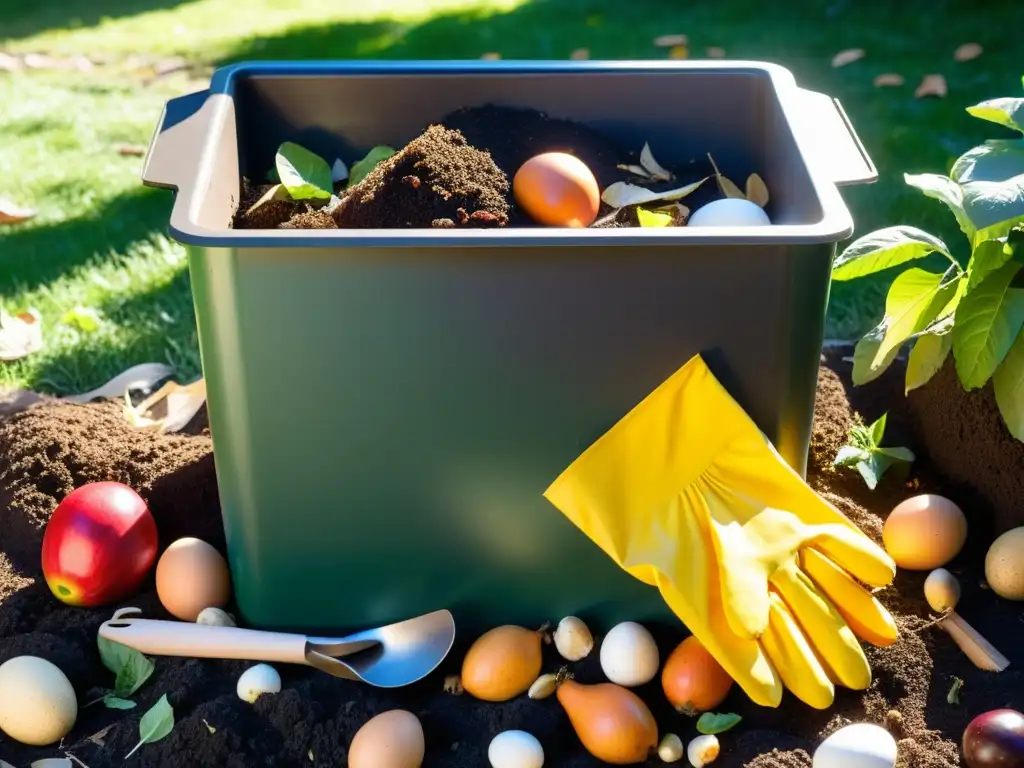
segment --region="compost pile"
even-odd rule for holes
[[[701,150],[669,180],[644,179],[628,169],[639,167],[639,148],[622,148],[602,133],[579,122],[552,118],[539,110],[488,105],[459,109],[424,127],[421,133],[390,157],[378,163],[360,183],[335,189],[339,201],[274,199],[255,205],[274,185],[243,177],[241,201],[232,224],[237,229],[428,228],[542,227],[525,213],[514,197],[512,180],[517,170],[531,158],[546,152],[567,153],[583,161],[602,190],[616,182],[638,184],[657,193],[711,177],[715,168]],[[603,202],[593,227],[640,226],[634,206],[615,209]],[[691,209],[724,196],[710,180],[685,198]]]
[[[68,751],[91,768],[120,765],[139,740],[139,717],[166,693],[177,721],[167,738],[141,747],[129,760],[138,767],[187,764],[194,766],[343,766],[352,736],[371,716],[392,708],[409,709],[421,719],[426,737],[426,767],[477,768],[487,765],[487,746],[495,734],[508,729],[526,729],[544,744],[546,765],[569,768],[600,765],[583,750],[556,698],[535,701],[523,696],[499,705],[444,691],[445,676],[457,671],[470,638],[461,637],[443,665],[423,681],[407,688],[384,690],[333,678],[316,670],[279,665],[284,688],[249,705],[236,696],[236,682],[249,663],[157,657],[155,673],[136,694],[137,708],[121,712],[97,705],[80,709],[76,725],[61,747],[30,748],[0,735],[0,758],[18,767]],[[116,402],[80,406],[46,401],[0,422],[0,663],[20,654],[38,655],[58,665],[71,680],[82,703],[113,683],[97,652],[96,631],[118,606],[95,610],[70,608],[57,601],[39,576],[39,549],[46,518],[64,495],[88,481],[115,480],[130,484],[146,498],[159,527],[162,547],[179,536],[197,536],[224,548],[210,439],[201,420],[190,425],[189,434],[157,436],[131,430]],[[788,694],[776,710],[752,706],[736,685],[718,711],[741,714],[741,724],[720,736],[722,754],[714,765],[803,768],[824,736],[851,722],[868,721],[885,725],[898,740],[901,767],[936,768],[959,765],[958,742],[966,723],[976,714],[1002,706],[1024,706],[1024,620],[1021,605],[1003,601],[982,586],[980,565],[986,543],[971,536],[965,549],[949,567],[964,586],[959,613],[1011,659],[1011,667],[999,674],[978,671],[942,631],[927,624],[935,617],[921,597],[924,575],[900,571],[893,585],[877,594],[898,620],[901,639],[889,648],[867,647],[875,682],[864,693],[837,688],[836,703],[826,711],[814,711]],[[870,386],[851,388],[847,362],[822,358],[809,482],[879,542],[883,515],[912,492],[946,492],[923,461],[915,462],[908,477],[887,474],[875,491],[869,491],[855,471],[829,466],[847,436],[854,409],[869,422],[888,410],[887,444],[908,444],[908,416],[901,396],[898,366]],[[686,742],[696,736],[694,721],[671,711],[656,680],[636,690],[654,711],[661,733],[674,732]],[[119,605],[139,607],[147,617],[170,618],[161,607],[150,578],[141,593]],[[603,681],[597,648],[571,669],[581,682]],[[682,630],[653,627],[663,658],[684,637]],[[544,671],[557,671],[565,662],[547,645]],[[957,702],[946,700],[955,677],[963,681]],[[944,407],[938,403],[932,417],[941,421]]]

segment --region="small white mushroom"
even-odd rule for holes
[[[267,664],[258,664],[246,670],[239,678],[236,691],[239,698],[250,703],[255,702],[260,695],[278,693],[281,689],[281,679],[279,674],[274,668]]]

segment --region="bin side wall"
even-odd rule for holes
[[[833,246],[764,247],[741,251],[710,247],[687,248],[419,249],[191,250],[191,266],[229,554],[240,611],[255,626],[306,631],[330,631],[399,619],[441,607],[454,609],[460,628],[515,621],[531,625],[567,614],[590,615],[601,625],[624,619],[673,620],[655,591],[624,573],[541,496],[552,480],[598,437],[695,353],[702,352],[718,376],[793,465],[804,470]]]

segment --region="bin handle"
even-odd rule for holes
[[[838,100],[825,94],[800,88],[796,121],[801,130],[800,143],[806,155],[835,185],[847,185],[877,181],[878,173],[845,112]]]
[[[166,102],[149,145],[143,165],[142,180],[146,186],[168,189],[177,191],[192,184],[195,178],[201,149],[207,136],[211,110],[203,107],[208,104],[209,90],[203,90],[170,99]]]

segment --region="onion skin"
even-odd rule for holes
[[[480,636],[472,645],[463,660],[461,679],[463,689],[475,698],[486,701],[503,702],[528,691],[540,674],[543,662],[542,653],[543,631],[536,631],[513,625],[503,625],[492,629]]]
[[[561,683],[556,692],[556,697],[566,712],[577,736],[586,750],[598,760],[615,765],[630,765],[644,762],[657,751],[658,733],[656,721],[646,704],[633,692],[614,683],[582,684],[570,679]]]
[[[962,746],[966,763],[969,768],[1024,768],[1024,715],[1012,709],[995,709],[977,716],[969,724],[963,733]]]

